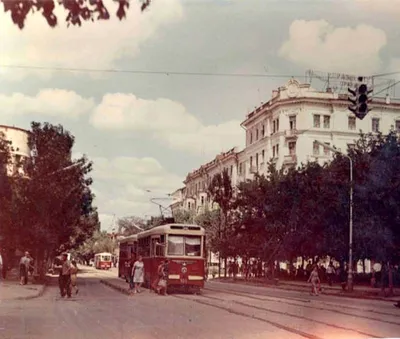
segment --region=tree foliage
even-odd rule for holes
[[[278,171],[272,163],[268,164],[268,175],[255,175],[254,179],[240,183],[237,188],[237,194],[233,196],[226,184],[227,172],[213,178],[209,190],[212,197],[229,218],[229,222],[225,223],[225,241],[214,242],[214,250],[221,251],[230,256],[257,257],[270,262],[277,260],[292,260],[299,256],[310,258],[330,256],[342,261],[348,260],[349,233],[349,193],[350,189],[349,168],[349,159],[337,153],[330,163],[322,166],[315,162],[310,162],[288,172]],[[367,134],[361,134],[354,148],[348,150],[353,163],[354,173],[353,184],[353,226],[354,260],[367,259],[396,261],[400,259],[400,178],[400,144],[397,134],[393,132],[387,136]]]
[[[133,216],[128,216],[130,217],[125,217],[118,219],[117,223],[118,227],[118,234],[121,234],[125,236],[136,234],[147,228],[147,224],[145,220],[139,217]]]
[[[60,125],[56,126],[48,123],[40,124],[33,121],[27,142],[31,150],[35,150],[36,155],[22,163],[23,173],[16,172],[13,176],[9,176],[6,180],[12,194],[8,194],[8,222],[2,223],[2,232],[7,244],[23,250],[28,249],[33,253],[37,262],[45,259],[63,250],[78,246],[99,229],[99,222],[96,209],[92,205],[94,196],[89,189],[93,181],[88,175],[92,169],[92,163],[85,157],[75,160],[71,158],[74,137]],[[4,147],[4,143],[0,143],[0,147]]]
[[[94,257],[95,253],[104,253],[102,252],[110,253],[114,253],[118,246],[116,240],[109,235],[106,231],[96,231],[95,233],[76,249],[76,255],[81,258],[87,262]]]
[[[104,4],[104,0],[1,0],[4,6],[4,11],[10,13],[13,23],[17,25],[20,29],[24,29],[26,17],[30,14],[41,14],[47,22],[50,27],[55,27],[58,23],[58,19],[54,13],[56,5],[63,7],[67,14],[65,18],[67,25],[81,26],[83,21],[106,20],[110,19],[110,15],[109,6]],[[115,15],[121,20],[126,17],[126,13],[130,5],[129,0],[114,0],[113,2],[119,4]],[[137,0],[139,6],[139,3],[143,12],[150,4],[152,0]],[[105,2],[111,3],[110,0]]]

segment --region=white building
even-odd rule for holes
[[[189,173],[184,181],[185,187],[175,202],[176,206],[201,213],[205,208],[212,208],[210,200],[207,194],[207,185],[215,174],[227,168],[234,186],[246,179],[252,179],[255,173],[265,174],[267,170],[266,166],[269,160],[273,160],[279,168],[285,168],[316,160],[322,163],[330,160],[332,156],[331,152],[313,141],[318,140],[344,151],[358,139],[361,129],[364,133],[373,132],[380,132],[387,133],[393,128],[400,132],[400,100],[385,98],[375,98],[370,105],[372,111],[362,120],[356,119],[353,113],[348,110],[348,95],[335,93],[329,89],[325,91],[317,91],[308,84],[301,84],[292,78],[286,85],[273,91],[271,99],[247,115],[241,125],[245,130],[246,148],[239,152],[235,147],[225,153],[220,154],[212,161]]]
[[[12,160],[7,169],[8,174],[11,175],[18,173],[23,174],[23,168],[25,161],[31,157],[31,153],[28,144],[29,131],[17,127],[11,126],[0,125],[0,135],[4,136],[5,140],[11,141],[12,152],[11,152]]]

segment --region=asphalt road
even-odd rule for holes
[[[69,300],[60,298],[55,280],[41,298],[25,301],[4,301],[0,303],[0,339],[57,339],[102,338],[125,339],[228,338],[242,339],[246,338],[345,338],[398,337],[400,333],[400,311],[388,303],[373,301],[361,301],[336,298],[330,301],[329,297],[310,297],[303,293],[258,288],[221,283],[209,283],[201,296],[179,294],[163,297],[152,294],[145,290],[141,294],[129,297],[99,283],[99,278],[113,277],[113,272],[95,272],[91,270],[80,276],[80,293]]]

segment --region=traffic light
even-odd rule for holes
[[[362,120],[367,114],[371,110],[368,106],[368,103],[372,100],[369,96],[373,89],[368,89],[367,84],[362,83],[357,86],[356,90],[351,90],[353,89],[348,88],[348,92],[349,91],[353,97],[349,97],[348,100],[353,104],[349,106],[348,105],[348,109],[354,113],[356,117]],[[363,79],[361,76],[358,80],[361,82]]]

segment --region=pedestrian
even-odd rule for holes
[[[311,294],[314,295],[318,296],[320,294],[318,294],[320,283],[320,279],[318,274],[318,270],[316,266],[315,265],[309,277],[308,282],[311,282],[312,286],[312,290]]]
[[[163,266],[162,264],[161,276],[161,280],[160,278],[158,284],[157,289],[157,293],[160,294],[167,295],[168,278],[169,270],[169,259],[165,260]]]
[[[135,261],[133,256],[130,260],[129,265],[129,270],[127,274],[128,278],[127,281],[129,284],[129,290],[128,288],[129,293],[132,293],[134,290],[134,286],[133,275],[134,269],[133,271]]]
[[[26,251],[24,255],[20,260],[20,285],[26,285],[28,282],[28,271],[30,267],[30,256],[28,251]]]
[[[79,291],[79,289],[77,285],[77,275],[78,269],[77,264],[75,260],[72,260],[71,263],[72,264],[71,269],[71,293],[73,289],[74,291],[75,289],[75,294],[77,295]]]
[[[71,295],[71,264],[69,260],[68,259],[68,254],[63,252],[62,257],[62,263],[60,268],[59,281],[59,286],[60,292],[62,299],[66,294],[70,299]]]
[[[327,279],[329,286],[332,286],[333,281],[335,274],[335,270],[332,262],[330,262],[326,270]]]
[[[139,255],[138,260],[134,263],[133,268],[132,274],[133,278],[133,281],[135,285],[135,288],[134,293],[139,293],[141,292],[140,288],[144,281],[144,264],[142,259],[143,259],[141,255]]]
[[[159,265],[157,271],[157,275],[152,285],[151,286],[153,290],[157,292],[158,291],[158,287],[159,283],[163,276],[163,272],[164,262],[163,260]]]

